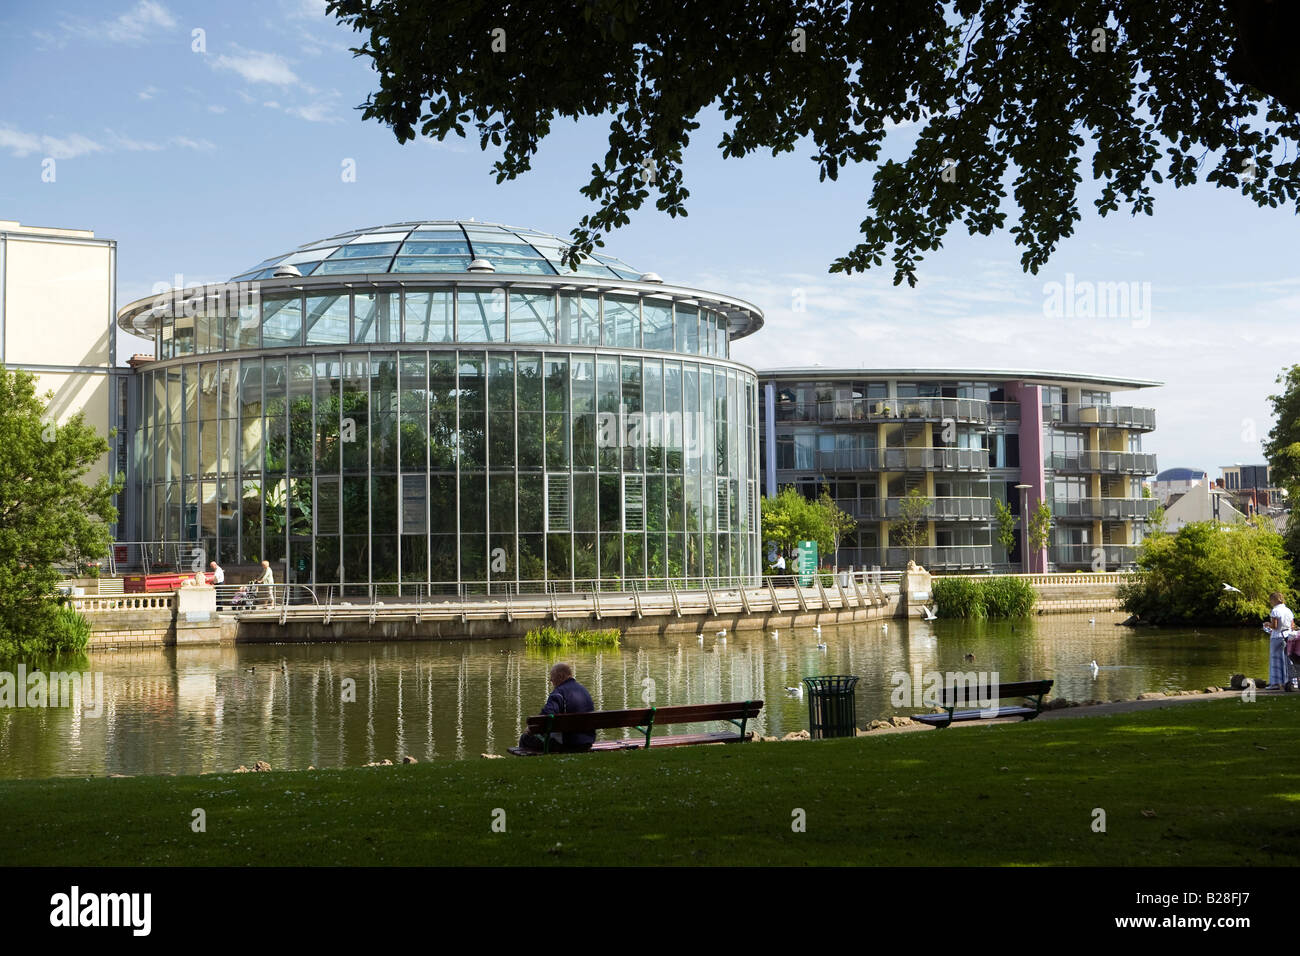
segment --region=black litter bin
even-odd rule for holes
[[[827,675],[804,678],[803,682],[808,685],[809,729],[811,738],[851,737],[856,735],[855,696],[855,686],[860,678],[849,675]]]

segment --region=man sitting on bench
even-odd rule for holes
[[[577,682],[569,665],[561,662],[553,665],[548,673],[553,689],[540,713],[551,714],[591,713],[595,709],[591,698],[585,687]],[[549,752],[589,752],[595,740],[594,733],[553,733]],[[545,741],[537,734],[525,733],[520,737],[519,748],[540,751],[545,749]]]

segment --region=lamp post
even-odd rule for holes
[[[1032,486],[1028,484],[1022,483],[1015,486],[1016,490],[1020,491],[1021,501],[1022,551],[1022,564],[1026,573],[1029,573],[1028,528],[1028,492]]]

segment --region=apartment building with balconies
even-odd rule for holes
[[[760,460],[765,496],[789,485],[814,498],[824,488],[859,524],[841,545],[839,565],[902,567],[910,558],[935,571],[1114,569],[1131,564],[1156,501],[1144,495],[1143,478],[1156,472],[1155,456],[1142,450],[1142,436],[1155,429],[1154,409],[1112,402],[1112,393],[1156,386],[1156,382],[1057,373],[978,369],[825,369],[817,367],[760,371]],[[896,534],[905,498],[914,489],[928,500],[923,547],[902,548]],[[1049,542],[1031,554],[1020,515],[1032,512],[1040,501],[1047,501],[1053,517]],[[995,501],[1006,503],[1017,518],[1017,542],[1009,551],[997,541]]]

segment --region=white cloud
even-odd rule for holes
[[[292,0],[284,5],[288,16],[304,19],[319,19],[326,16],[327,0]]]
[[[69,159],[106,150],[103,145],[80,134],[57,136],[46,134],[34,134],[8,127],[0,127],[0,149],[6,150],[15,157],[23,157],[34,154],[57,159]]]
[[[263,83],[285,87],[297,85],[301,82],[285,59],[276,53],[257,51],[240,51],[233,54],[223,54],[216,59],[213,64],[215,68],[233,71],[246,81],[252,83]]]
[[[30,133],[10,127],[0,127],[0,150],[19,158],[35,154],[56,159],[70,159],[97,153],[124,152],[159,152],[170,147],[202,151],[214,149],[212,142],[181,136],[174,136],[164,141],[142,140],[111,130],[105,130],[101,138],[94,139],[79,133],[60,135]]]
[[[758,369],[822,366],[829,368],[978,368],[1053,371],[1162,381],[1162,388],[1115,392],[1114,403],[1155,407],[1157,430],[1143,438],[1143,450],[1157,453],[1159,468],[1181,465],[1204,468],[1217,476],[1219,465],[1235,461],[1262,462],[1260,443],[1272,425],[1268,401],[1278,369],[1300,353],[1300,298],[1292,278],[1266,279],[1228,290],[1220,302],[1207,295],[1205,286],[1153,284],[1150,317],[1141,321],[1113,318],[1045,318],[1041,290],[1043,279],[1005,270],[998,274],[936,276],[914,289],[892,287],[890,275],[843,276],[746,272],[682,277],[689,287],[727,290],[757,305],[765,314],[765,328],[735,344],[735,358]],[[805,311],[795,311],[797,289]]]
[[[336,104],[333,97],[328,100],[319,100],[303,105],[285,108],[285,112],[310,122],[322,122],[333,123],[342,122],[342,118],[335,113]]]
[[[209,112],[216,114],[222,114],[228,111],[226,106],[217,104],[212,104],[207,107]]]
[[[143,41],[156,31],[176,26],[176,20],[163,5],[152,0],[141,0],[134,8],[105,25],[105,37],[114,43],[134,43]]]
[[[133,45],[140,44],[177,25],[176,19],[164,5],[154,0],[140,0],[134,6],[116,17],[104,20],[81,17],[63,19],[60,24],[62,36],[54,36],[46,31],[33,34],[45,43],[63,44],[69,36],[88,41]]]
[[[155,97],[155,96],[162,91],[156,87],[151,85],[142,90],[137,93],[138,99],[147,101]]]

